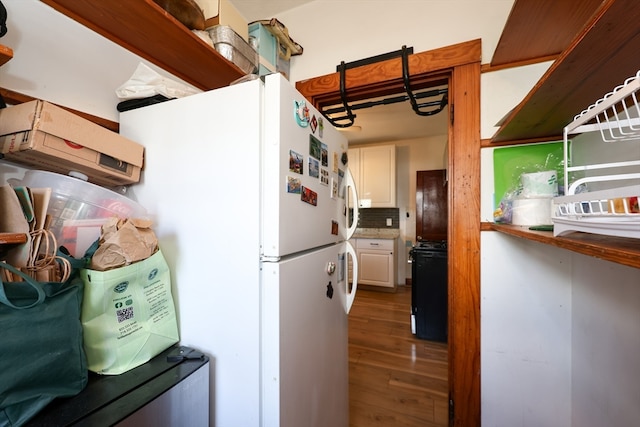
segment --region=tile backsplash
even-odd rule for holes
[[[360,215],[358,226],[360,228],[392,228],[399,229],[399,208],[362,208],[358,210]],[[387,218],[391,218],[392,222],[392,226],[387,226]]]

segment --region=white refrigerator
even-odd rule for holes
[[[353,271],[357,273],[355,252],[347,240],[355,230],[356,221],[348,222],[348,217],[357,217],[357,209],[350,215],[345,197],[358,199],[346,165],[347,142],[280,74],[122,113],[120,119],[120,134],[145,145],[145,166],[141,182],[131,188],[134,197],[152,214],[158,240],[171,269],[182,344],[204,351],[211,358],[210,425],[218,427],[333,427],[348,426],[348,358],[347,315],[357,288],[357,274],[349,286],[346,259],[354,262]]]

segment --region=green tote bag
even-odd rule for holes
[[[0,426],[21,426],[57,397],[67,397],[76,395],[84,389],[88,380],[86,357],[83,348],[83,334],[80,319],[83,294],[83,283],[76,273],[66,282],[39,283],[8,264],[0,261],[0,266],[23,278],[23,282],[0,283]]]

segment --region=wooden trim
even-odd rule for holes
[[[495,224],[491,222],[482,222],[480,228],[481,231],[494,231],[493,225]]]
[[[450,129],[449,158],[449,295],[449,363],[450,395],[454,403],[454,418],[449,425],[460,426],[480,426],[480,149],[480,62],[454,67],[451,79],[451,99],[455,109],[455,120]]]
[[[481,44],[480,39],[413,55],[409,59],[412,81],[427,85],[437,81],[448,81],[450,90],[450,108],[455,105],[455,119],[449,130],[449,237],[449,393],[455,404],[454,415],[449,424],[458,427],[480,426],[480,183],[480,76]],[[400,60],[390,60],[357,68],[347,72],[346,85],[349,95],[362,99],[402,92],[398,88],[401,72]],[[339,99],[339,73],[335,73],[296,83],[296,88],[317,108],[334,103]]]
[[[481,73],[491,72],[518,67],[526,66],[549,61],[553,61],[557,59],[561,54],[554,54],[541,57],[518,61],[502,64],[496,65],[486,64],[482,64],[481,69]]]
[[[522,139],[511,141],[493,142],[492,139],[481,139],[481,148],[492,148],[504,146],[520,145],[536,143],[555,141],[563,141],[563,135],[556,135],[558,136],[545,137]]]
[[[3,65],[13,58],[14,54],[13,50],[10,47],[3,45],[0,44],[0,65]]]
[[[18,233],[0,232],[0,245],[22,244],[27,242],[27,234],[23,233]]]
[[[447,81],[449,73],[452,67],[481,61],[481,43],[479,39],[443,48],[410,55],[408,59],[412,88],[418,89],[439,85]],[[346,89],[350,101],[354,101],[404,92],[402,77],[402,63],[400,58],[395,58],[377,63],[363,66],[348,70],[345,74]],[[335,73],[297,82],[296,87],[310,102],[318,108],[340,102],[340,73]]]
[[[612,262],[640,269],[640,240],[633,238],[627,238],[577,232],[562,236],[553,236],[553,232],[547,231],[537,231],[529,230],[527,226],[520,226],[505,224],[488,223],[482,226],[482,230],[493,230],[504,234],[545,244]]]

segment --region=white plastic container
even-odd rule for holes
[[[522,187],[522,193],[520,196],[524,198],[553,197],[558,196],[558,186],[557,173],[554,169],[550,171],[544,171],[532,173],[524,173],[520,176]]]
[[[528,226],[547,225],[552,224],[551,215],[552,217],[552,197],[540,197],[536,198],[523,198],[513,200],[512,209],[512,225]]]
[[[74,254],[76,234],[75,226],[84,220],[98,220],[116,216],[120,218],[147,217],[147,210],[136,202],[122,195],[103,187],[73,177],[45,171],[30,170],[25,173],[23,180],[9,180],[12,187],[45,188],[51,188],[52,192],[47,212],[52,218],[50,229],[55,235],[59,245],[64,245]],[[63,229],[66,221],[72,225]]]

